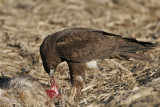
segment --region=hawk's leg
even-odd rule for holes
[[[70,71],[71,83],[73,87],[72,88],[71,92],[70,97],[74,99],[75,96],[78,90],[79,93],[81,90],[82,89],[83,89],[85,84],[84,83],[84,75],[86,66],[85,63],[78,63],[68,62],[69,69]]]

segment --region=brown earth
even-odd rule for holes
[[[1,0],[0,5],[0,71],[5,77],[12,78],[24,72],[39,80],[43,84],[47,84],[48,76],[44,71],[40,57],[39,51],[39,47],[45,37],[50,34],[63,29],[73,27],[85,27],[94,28],[121,35],[124,37],[136,38],[138,40],[153,42],[158,44],[156,49],[141,53],[151,56],[151,61],[145,61],[132,59],[129,61],[114,59],[115,60],[107,59],[103,61],[98,61],[98,63],[100,70],[96,71],[88,70],[86,74],[86,87],[82,91],[82,96],[77,96],[76,100],[77,106],[89,106],[87,107],[96,106],[106,106],[111,107],[115,106],[130,107],[135,107],[139,106],[144,107],[149,107],[153,106],[156,107],[160,106],[160,50],[159,46],[160,38],[160,0]],[[56,103],[56,106],[70,106],[67,100],[71,87],[67,64],[62,62],[59,66],[55,75],[60,90],[62,94],[62,99]],[[3,82],[0,78],[0,83]]]

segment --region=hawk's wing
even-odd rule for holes
[[[67,32],[57,40],[57,47],[56,45],[57,52],[61,58],[62,58],[69,61],[76,62],[85,62],[90,61],[94,59],[101,59],[114,55],[118,54],[129,53],[148,49],[150,43],[146,42],[139,42],[133,39],[129,39],[123,38],[121,36],[108,33],[101,31],[94,30],[88,29],[79,29]]]

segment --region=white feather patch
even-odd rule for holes
[[[88,69],[99,69],[96,61],[94,59],[93,61],[87,62],[86,65]]]

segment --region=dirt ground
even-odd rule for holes
[[[156,49],[145,52],[142,53],[151,57],[151,61],[147,61],[131,59],[130,61],[114,59],[106,59],[103,61],[98,60],[99,70],[95,71],[87,70],[85,76],[86,82],[86,86],[82,91],[82,96],[77,96],[76,100],[77,106],[88,107],[96,106],[101,107],[111,107],[115,106],[126,107],[160,107],[160,50],[159,46],[160,42],[160,0],[1,0],[0,5],[0,71],[5,77],[12,78],[23,72],[27,72],[27,74],[32,76],[37,79],[43,84],[48,84],[48,76],[44,71],[40,57],[39,50],[40,45],[45,37],[50,34],[66,28],[77,27],[85,27],[94,28],[121,35],[125,37],[135,38],[139,40],[157,43],[158,45]],[[59,66],[55,75],[62,98],[59,102],[56,103],[56,106],[70,106],[67,100],[71,87],[67,64],[62,62]]]

